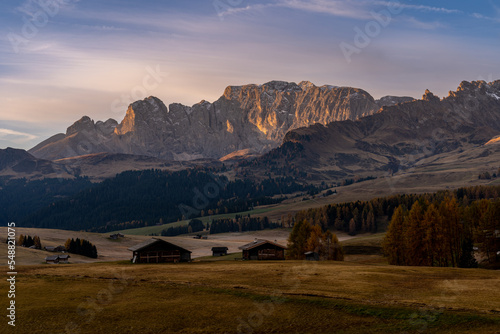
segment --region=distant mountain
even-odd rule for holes
[[[0,149],[0,176],[7,179],[13,177],[17,178],[22,177],[60,177],[64,178],[73,177],[74,174],[72,170],[61,164],[55,163],[54,162],[42,159],[38,159],[24,150],[11,148],[7,148],[5,149]]]
[[[167,108],[163,102],[155,97],[150,97],[130,105],[123,120],[119,123],[112,119],[96,122],[85,116],[68,128],[65,134],[57,134],[28,151],[36,157],[51,160],[104,152],[149,156],[162,159],[182,161],[204,158],[213,158],[218,159],[239,150],[247,150],[258,153],[264,153],[280,144],[288,131],[317,123],[326,124],[334,121],[353,120],[375,113],[382,105],[392,105],[412,98],[386,97],[375,101],[371,95],[360,89],[347,87],[325,86],[318,87],[309,82],[304,81],[298,84],[279,81],[273,81],[262,85],[228,86],[221,97],[213,103],[202,101],[190,107],[174,103]]]
[[[293,130],[287,133],[281,146],[273,150],[252,162],[247,164],[248,170],[263,174],[271,172],[280,175],[290,175],[294,170],[305,171],[313,178],[335,178],[374,175],[420,167],[425,163],[429,166],[444,163],[449,169],[458,168],[457,164],[474,163],[475,159],[488,157],[488,161],[500,165],[500,145],[496,145],[500,131],[500,81],[488,83],[481,81],[471,83],[463,81],[455,92],[450,92],[448,97],[440,99],[427,90],[422,99],[385,107],[375,114],[353,121],[333,122],[325,126],[320,124]]]

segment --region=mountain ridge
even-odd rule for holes
[[[151,96],[131,104],[121,122],[111,119],[95,122],[86,115],[69,127],[65,134],[58,134],[40,143],[28,151],[36,157],[52,160],[103,152],[153,156],[161,159],[182,161],[209,158],[217,159],[237,151],[246,149],[259,153],[264,153],[279,145],[288,131],[317,123],[326,124],[335,121],[358,118],[375,113],[382,105],[389,105],[413,99],[409,97],[386,97],[377,101],[363,89],[326,85],[318,87],[307,81],[303,81],[298,84],[281,81],[272,81],[261,85],[228,86],[220,98],[212,103],[203,100],[190,107],[175,103],[166,106],[160,99]]]
[[[305,168],[311,166],[308,171],[324,177],[344,177],[358,175],[376,174],[380,175],[388,171],[395,172],[415,167],[422,160],[434,155],[458,153],[485,145],[500,134],[500,80],[489,83],[483,81],[471,82],[462,82],[455,92],[450,92],[447,98],[440,99],[427,90],[421,99],[392,106],[384,106],[376,113],[354,121],[332,122],[325,126],[318,124],[289,131],[284,138],[282,145],[256,160],[252,166],[266,171],[272,166],[277,170],[282,170],[292,162],[296,168]]]

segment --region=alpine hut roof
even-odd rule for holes
[[[265,244],[268,243],[284,249],[286,249],[286,247],[271,241],[267,240],[260,239],[256,239],[256,240],[252,242],[239,247],[239,249],[244,250],[250,250],[254,248]]]
[[[174,244],[173,244],[162,239],[156,238],[152,238],[129,248],[127,249],[134,252],[139,251],[148,247],[156,243],[164,243],[178,248],[190,253],[192,253],[192,252],[178,245]]]

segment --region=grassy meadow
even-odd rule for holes
[[[423,333],[497,333],[500,327],[500,274],[497,270],[401,267],[344,262],[259,261],[224,261],[171,264],[151,264],[133,265],[126,261],[107,263],[23,266],[18,268],[16,303],[17,311],[16,333],[22,333]]]

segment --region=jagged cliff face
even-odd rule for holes
[[[417,166],[423,162],[437,164],[439,160],[451,159],[460,156],[466,159],[474,160],[474,156],[467,153],[483,150],[482,154],[493,154],[492,147],[500,133],[500,81],[488,83],[481,81],[471,83],[463,81],[455,92],[450,92],[448,97],[440,99],[427,90],[421,99],[382,108],[375,114],[353,121],[334,122],[326,126],[318,125],[296,129],[287,133],[282,146],[261,157],[253,168],[267,169],[269,160],[276,164],[287,165],[292,163],[298,167],[312,166],[326,174],[340,177],[373,174],[377,171],[381,172],[403,170]],[[500,147],[495,146],[496,153]]]
[[[173,160],[191,160],[201,158],[220,158],[232,152],[245,149],[260,153],[268,151],[281,143],[286,133],[290,130],[318,123],[327,124],[334,121],[353,120],[372,114],[378,110],[380,105],[384,105],[383,99],[376,101],[366,92],[360,89],[345,87],[325,86],[317,87],[309,82],[293,83],[275,81],[260,85],[229,86],[218,100],[213,103],[203,101],[190,107],[179,104],[172,104],[167,108],[162,101],[154,97],[150,97],[130,105],[124,118],[120,124],[111,119],[105,122],[94,123],[90,118],[85,117],[69,127],[65,135],[59,134],[36,146],[29,152],[38,157],[48,159],[57,159],[100,152],[138,154]]]

